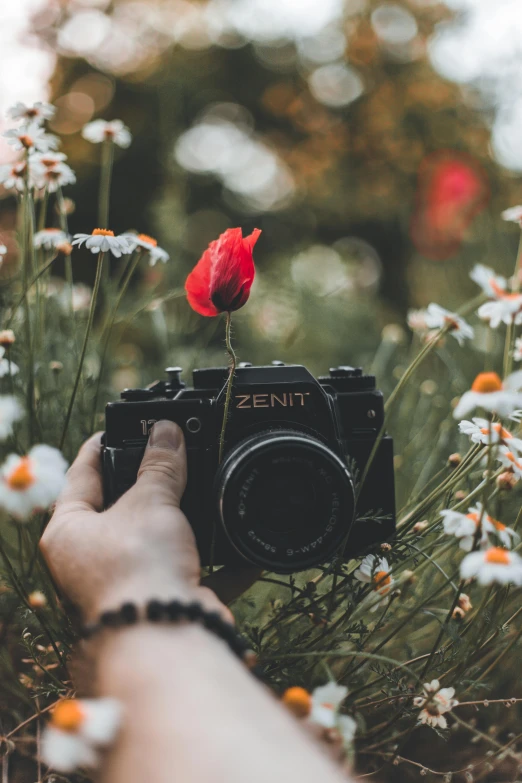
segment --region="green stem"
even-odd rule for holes
[[[9,328],[20,305],[25,301],[28,292],[38,279],[47,271],[57,258],[55,255],[51,260],[46,263],[30,281],[25,284],[22,293],[16,303],[11,309],[9,317],[5,324],[5,329]]]
[[[99,193],[98,216],[98,228],[108,228],[109,218],[110,193],[113,162],[113,152],[114,146],[111,139],[106,139],[102,144],[102,155],[101,172]]]
[[[91,432],[94,428],[95,420],[99,396],[100,389],[110,338],[118,310],[122,300],[126,292],[132,277],[138,265],[142,254],[138,248],[135,252],[135,256],[130,258],[126,272],[124,275],[123,283],[115,304],[112,308],[111,315],[102,332],[104,340],[94,399],[91,423]]]
[[[38,228],[39,231],[45,229],[48,201],[48,191],[46,186],[41,202],[39,215]]]
[[[507,328],[504,348],[503,375],[505,379],[511,372],[513,359],[512,355],[515,333],[515,329],[514,320],[512,319]],[[513,277],[512,292],[517,293],[520,289],[520,276],[522,261],[522,231],[521,229]]]
[[[96,303],[99,291],[105,252],[100,252],[98,258],[96,276],[91,301],[87,325],[74,385],[67,411],[63,430],[59,445],[59,449],[63,449],[64,444],[72,412],[81,377],[85,357],[89,338],[92,328]]]
[[[225,338],[227,351],[230,357],[230,366],[224,406],[222,426],[219,441],[219,450],[218,463],[221,464],[223,456],[226,429],[228,417],[231,395],[236,366],[236,356],[231,343],[231,313],[227,311],[226,316]]]

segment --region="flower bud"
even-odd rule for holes
[[[382,329],[381,337],[384,342],[388,342],[396,344],[402,344],[405,340],[406,334],[404,329],[400,325],[391,323],[393,324],[388,324]]]
[[[36,590],[31,593],[28,597],[28,601],[31,607],[34,609],[44,608],[47,604],[47,599],[45,595],[42,591]]]
[[[72,253],[73,247],[71,243],[67,242],[62,242],[56,246],[56,250],[57,250],[61,253],[66,256],[70,256]]]
[[[459,606],[455,607],[452,613],[452,618],[457,621],[461,621],[465,616],[465,613]]]
[[[470,600],[468,595],[464,593],[461,593],[458,600],[457,606],[465,613],[472,609],[472,604]]]
[[[459,501],[465,500],[467,496],[467,492],[463,490],[458,490],[455,494],[455,498],[458,502]]]
[[[0,346],[6,348],[11,346],[15,341],[15,335],[13,331],[9,329],[0,331]]]
[[[500,491],[508,491],[512,490],[517,483],[518,479],[512,471],[507,470],[499,475],[496,479],[496,484]]]
[[[387,552],[391,551],[392,547],[390,543],[385,542],[380,545],[380,550],[383,552]]]
[[[427,520],[423,520],[418,522],[413,526],[413,532],[418,534],[423,532],[428,526],[428,524],[429,524]]]
[[[63,369],[63,363],[59,361],[51,361],[49,365],[50,368],[52,372],[57,373],[61,372]]]
[[[462,458],[460,454],[456,452],[457,453],[452,453],[448,458],[448,465],[454,468],[459,466],[462,460]]]

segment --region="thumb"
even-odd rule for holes
[[[187,474],[185,443],[183,433],[178,424],[165,420],[160,420],[153,426],[138,474],[136,486],[136,493],[147,503],[151,502],[179,507],[186,484]]]

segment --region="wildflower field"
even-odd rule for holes
[[[286,577],[265,572],[232,606],[239,627],[256,653],[260,675],[297,719],[311,725],[348,771],[377,780],[435,778],[470,781],[516,781],[522,773],[522,735],[519,731],[522,558],[519,554],[522,474],[522,274],[520,253],[508,278],[484,262],[469,266],[475,295],[453,312],[436,303],[409,313],[409,331],[396,322],[385,325],[379,345],[371,356],[346,340],[346,362],[364,359],[386,397],[385,429],[394,436],[397,507],[397,536],[348,563],[339,558],[316,569]],[[89,693],[76,694],[69,669],[76,633],[38,550],[38,541],[65,481],[67,467],[85,438],[103,425],[103,408],[123,387],[153,381],[159,367],[180,362],[188,368],[226,362],[236,352],[243,358],[242,338],[249,309],[259,321],[271,303],[262,285],[254,285],[254,260],[263,255],[263,234],[231,227],[211,246],[187,280],[154,238],[139,233],[140,227],[110,225],[113,160],[132,144],[131,131],[120,121],[96,120],[83,128],[83,138],[100,149],[98,225],[71,236],[68,225],[72,205],[65,188],[76,179],[56,138],[45,129],[55,110],[49,104],[17,105],[10,111],[13,127],[6,135],[19,157],[1,170],[2,182],[17,200],[16,244],[0,248],[11,264],[0,285],[0,725],[2,780],[85,780],[96,760],[96,748],[110,741],[115,729],[114,706],[91,702]],[[294,309],[312,308],[329,328],[330,301],[295,293]],[[136,360],[131,346],[138,330],[152,335],[155,355]],[[281,335],[264,344],[266,363],[278,356]],[[96,267],[93,288],[80,281],[84,264]],[[522,207],[512,207],[501,217],[521,226]],[[154,277],[156,265],[172,266],[172,277]],[[217,329],[226,337],[221,347],[208,347]],[[319,354],[315,361],[323,372],[328,358]]]

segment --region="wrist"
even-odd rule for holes
[[[177,600],[185,602],[200,600],[198,587],[165,575],[135,575],[130,578],[110,585],[91,602],[88,606],[84,607],[83,616],[84,623],[96,622],[102,613],[115,610],[125,603],[133,603],[139,608],[144,606],[151,600],[156,599],[162,601]]]
[[[177,601],[184,603],[199,602],[205,610],[218,611],[231,622],[233,620],[229,610],[219,600],[213,591],[201,586],[176,579],[171,574],[153,574],[134,575],[130,578],[107,586],[89,605],[85,606],[82,614],[83,620],[86,624],[96,622],[104,612],[117,610],[124,604],[131,603],[135,605],[138,610],[142,609],[152,600],[157,600],[162,602]]]

